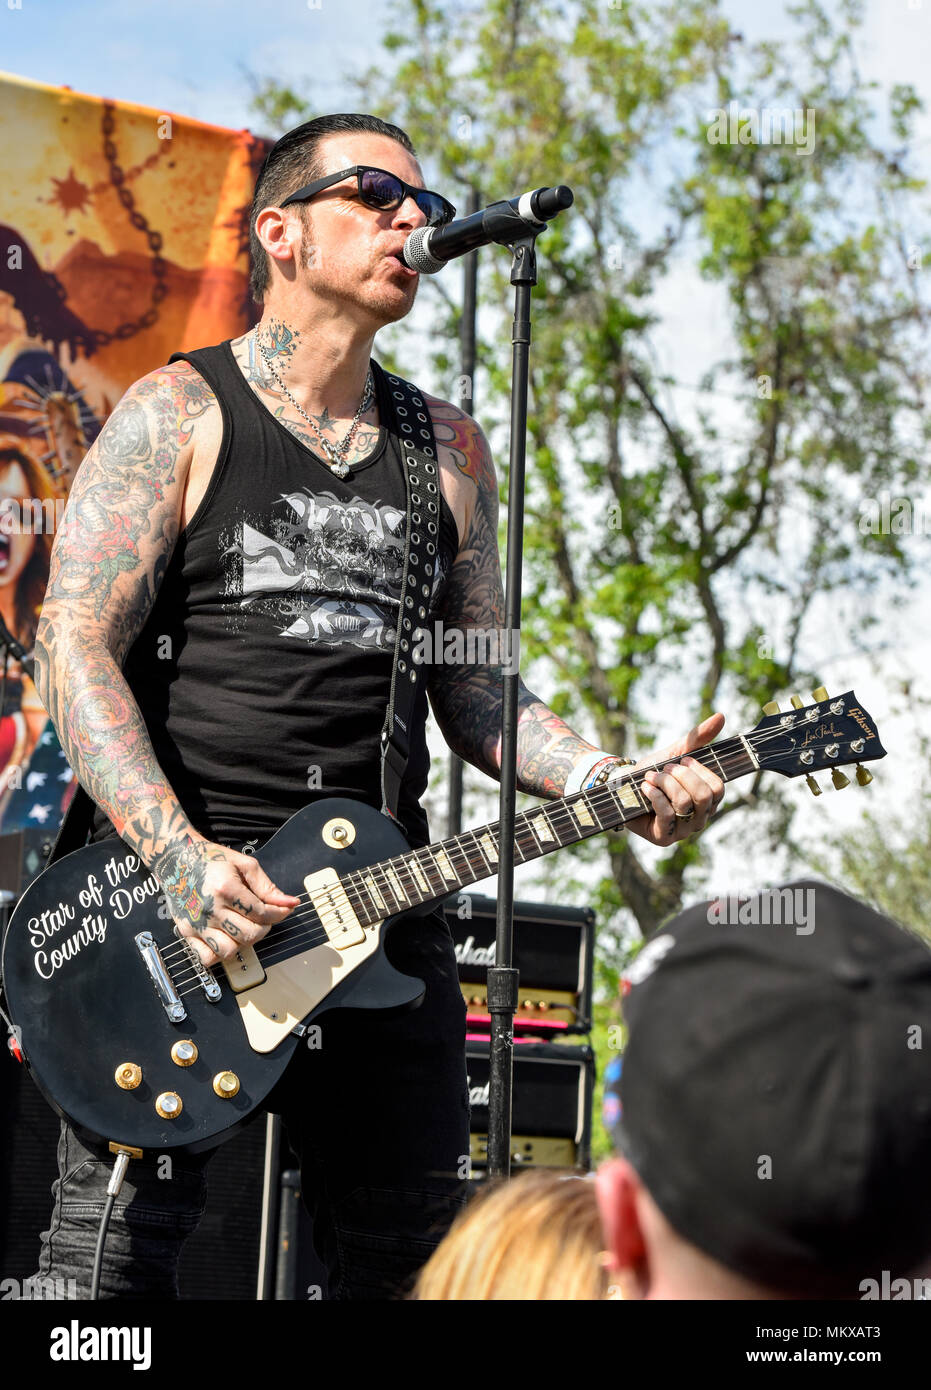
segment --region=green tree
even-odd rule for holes
[[[931,945],[931,784],[926,783],[909,800],[907,813],[881,816],[865,808],[857,825],[849,834],[828,837],[812,856],[815,869],[847,893],[860,898],[925,938]]]
[[[386,61],[365,75],[359,100],[409,131],[435,186],[477,187],[486,201],[545,183],[569,182],[577,201],[538,241],[541,276],[534,303],[523,630],[524,663],[555,709],[605,748],[622,755],[672,736],[651,717],[659,698],[676,697],[683,726],[718,707],[753,724],[764,699],[820,680],[805,649],[818,603],[836,603],[839,642],[844,595],[859,594],[853,643],[868,646],[884,602],[870,593],[893,574],[905,594],[919,548],[907,536],[870,528],[872,499],[913,492],[927,481],[923,367],[928,324],[920,283],[923,184],[911,171],[910,139],[919,101],[910,87],[879,93],[861,80],[853,53],[860,6],[844,0],[833,19],[817,0],[797,5],[791,40],[750,45],[732,32],[716,1],[481,0],[445,7],[422,0],[397,0]],[[645,934],[677,907],[701,873],[708,845],[692,840],[656,857],[625,835],[612,835],[577,850],[586,878],[601,870],[599,893],[584,889],[609,924],[632,919]],[[694,269],[716,286],[730,323],[726,349],[706,349],[684,382],[664,370],[662,301]],[[479,416],[493,437],[505,420],[510,381],[508,255],[503,250],[482,258]],[[731,793],[718,818],[756,810],[755,834],[781,842],[793,814],[780,779],[756,779]],[[459,305],[433,280],[436,329],[428,345],[437,379],[454,400]],[[413,374],[425,344],[405,339],[403,325],[389,335],[398,365]],[[506,498],[506,457],[497,451]]]

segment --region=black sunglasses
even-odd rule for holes
[[[438,226],[450,222],[455,215],[456,208],[438,193],[414,187],[390,172],[367,166],[352,166],[305,185],[282,201],[280,206],[284,207],[296,202],[308,200],[324,189],[356,175],[359,198],[365,205],[380,210],[391,210],[400,206],[409,195],[426,217],[428,226]]]

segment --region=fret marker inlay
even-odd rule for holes
[[[552,831],[548,820],[545,813],[539,812],[528,817],[528,822],[534,830],[541,845],[546,842],[555,843],[556,838]]]
[[[399,903],[404,903],[407,899],[407,895],[398,877],[393,868],[386,866],[384,871],[385,875],[396,898]]]
[[[633,785],[626,784],[619,787],[612,786],[611,790],[624,807],[629,808],[637,808],[643,806],[638,793]]]
[[[480,841],[481,846],[490,862],[495,863],[498,861],[498,852],[490,835],[486,832],[482,837]]]
[[[454,870],[448,857],[444,849],[440,848],[434,854],[434,858],[444,879],[451,882],[458,882],[458,876]]]
[[[529,815],[523,816],[524,826],[529,829],[534,838],[538,848],[542,849],[542,845],[539,837],[533,824],[533,817]]]
[[[369,874],[364,876],[363,882],[379,910],[387,911],[387,906],[380,892],[373,876]]]
[[[430,893],[430,886],[426,878],[423,873],[420,865],[414,857],[410,857],[406,862],[421,892],[427,897]]]

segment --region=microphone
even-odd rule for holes
[[[428,274],[436,273],[449,261],[483,245],[494,243],[508,244],[545,229],[545,223],[574,202],[574,195],[568,187],[562,185],[555,188],[543,187],[513,199],[499,201],[476,213],[441,226],[419,228],[410,233],[400,255],[401,261],[411,269]]]

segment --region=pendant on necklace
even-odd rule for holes
[[[332,471],[341,479],[347,477],[350,472],[350,468],[348,464],[344,463],[331,463],[330,466]]]

